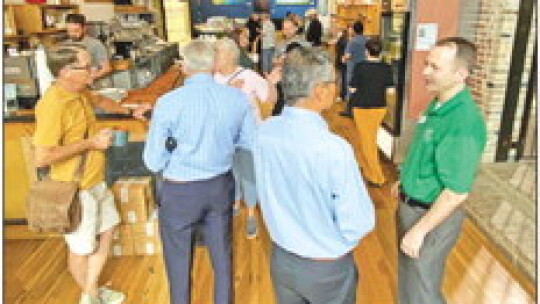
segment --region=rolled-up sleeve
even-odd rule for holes
[[[143,160],[147,168],[151,171],[157,173],[164,169],[170,157],[171,153],[166,150],[165,146],[165,142],[168,136],[170,136],[172,124],[171,117],[170,101],[161,97],[154,108],[149,130],[145,144],[143,155]]]
[[[352,148],[346,143],[341,143],[335,154],[336,158],[330,165],[332,166],[331,170],[332,198],[335,204],[335,219],[342,236],[350,245],[354,245],[364,236],[374,228],[375,224],[375,215],[372,201],[367,191],[363,180],[359,172]]]

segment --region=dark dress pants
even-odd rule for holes
[[[198,225],[202,227],[205,243],[208,247],[214,272],[214,304],[231,304],[233,300],[231,278],[231,224],[232,204],[234,193],[234,182],[231,174],[227,173],[208,180],[183,183],[177,183],[164,181],[162,191],[161,205],[159,211],[159,224],[168,279],[171,299],[172,304],[190,304],[190,285],[194,228]]]
[[[352,304],[356,303],[356,292],[358,281],[358,274],[352,254],[350,253],[338,259],[323,261],[304,258],[291,253],[274,244],[271,259],[271,272],[272,280],[277,299],[276,304]]]

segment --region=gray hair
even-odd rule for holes
[[[326,51],[309,47],[298,46],[287,54],[283,65],[282,87],[286,103],[291,107],[301,98],[308,97],[315,86],[324,82],[336,81],[332,63]]]
[[[214,56],[215,52],[212,44],[209,42],[197,39],[190,42],[182,49],[183,62],[185,68],[191,71],[211,71],[213,67],[214,63]]]
[[[233,60],[236,62],[238,59],[240,55],[240,50],[236,42],[232,39],[227,37],[223,37],[215,42],[215,48],[219,48],[220,50],[224,50],[226,51],[233,56]]]
[[[54,77],[58,77],[62,69],[69,65],[74,64],[78,62],[78,53],[81,51],[86,51],[86,48],[84,46],[77,44],[63,44],[46,50],[46,56],[47,64],[51,73]]]

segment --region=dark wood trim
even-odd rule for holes
[[[507,161],[509,149],[515,147],[512,138],[513,126],[519,98],[519,91],[520,91],[528,42],[532,21],[533,9],[535,0],[521,0],[520,5],[518,19],[515,33],[510,67],[510,71],[508,77],[503,109],[499,131],[500,130],[497,146],[495,160],[500,162]]]
[[[25,219],[4,219],[4,225],[27,225],[27,220]]]
[[[535,38],[535,43],[533,52],[533,56],[531,64],[531,69],[528,82],[525,100],[525,104],[522,117],[518,142],[517,147],[517,160],[521,159],[523,155],[528,130],[529,122],[531,115],[534,93],[536,92],[537,86],[537,38]]]

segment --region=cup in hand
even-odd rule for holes
[[[117,147],[122,147],[127,145],[128,139],[128,130],[116,129],[114,130],[113,131],[113,141],[112,146]]]

